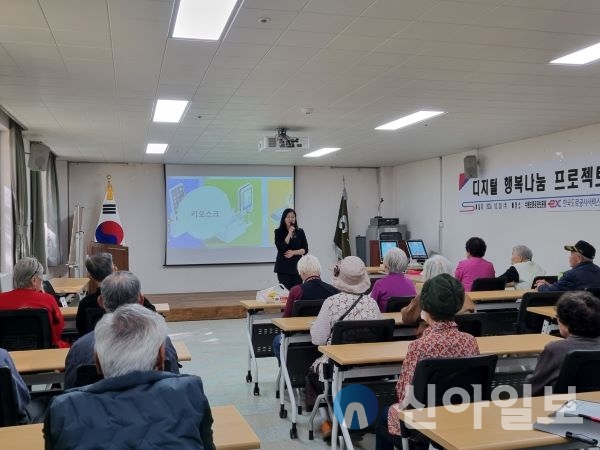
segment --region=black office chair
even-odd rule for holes
[[[11,371],[8,367],[0,367],[0,427],[13,426],[18,424],[18,418],[15,394],[14,393],[14,388]]]
[[[506,287],[506,278],[479,278],[474,280],[472,286],[471,291],[487,291],[504,290]]]
[[[105,313],[104,309],[100,307],[91,307],[85,309],[85,323],[86,329],[85,334],[94,330],[97,323],[102,318]]]
[[[454,319],[457,324],[460,331],[470,334],[473,336],[478,337],[482,336],[486,330],[486,326],[488,315],[484,312],[480,313],[470,313],[460,314],[456,315]]]
[[[390,297],[387,304],[385,312],[400,312],[400,310],[408,305],[412,301],[414,297],[408,296],[402,297]]]
[[[43,349],[52,347],[52,339],[48,311],[45,309],[20,309],[18,310],[4,310],[0,311],[0,347],[8,351],[25,350]]]
[[[597,288],[589,287],[584,290],[588,292],[589,292],[596,297],[600,299],[600,287]]]
[[[395,324],[395,319],[382,319],[378,320],[343,320],[335,323],[332,330],[331,345],[358,343],[387,342],[393,340],[393,335]],[[314,440],[313,422],[321,402],[325,402],[331,415],[332,413],[332,404],[329,392],[330,384],[333,372],[333,364],[331,363],[324,368],[326,380],[324,384],[324,392],[318,396],[315,401],[314,406],[308,421],[309,427],[309,440]],[[389,391],[395,396],[395,383],[386,383],[389,387]],[[374,393],[381,402],[382,393]],[[374,385],[371,385],[372,390],[379,391]]]
[[[475,402],[475,386],[481,386],[481,401],[491,400],[492,382],[497,362],[497,355],[479,355],[470,357],[446,358],[429,358],[419,361],[416,367],[413,379],[413,393],[415,401],[428,406],[443,406],[443,398],[445,393],[452,388],[461,388],[468,394],[468,402]],[[402,437],[392,437],[393,444],[399,448],[409,449],[408,439],[414,439],[421,442],[426,440],[423,435],[406,427],[402,421],[401,425]],[[459,395],[452,395],[449,400],[453,405],[463,404],[463,397]],[[435,399],[428,399],[428,385],[435,385]]]
[[[541,333],[545,318],[541,315],[528,312],[526,308],[534,306],[551,306],[555,305],[558,299],[564,292],[528,292],[522,297],[518,313],[516,330],[517,334],[536,334]]]
[[[533,279],[531,288],[534,289],[536,286],[537,281],[542,280],[544,280],[551,284],[556,282],[557,280],[558,282],[558,276],[548,275],[543,275],[541,276],[537,276]]]
[[[319,313],[322,305],[325,299],[308,300],[310,299],[300,299],[295,301],[292,306],[292,311],[291,315],[294,317],[304,317],[317,316]]]
[[[570,350],[567,354],[562,363],[558,378],[553,389],[553,393],[558,394],[567,393],[569,386],[574,386],[577,393],[596,391],[600,390],[600,378],[598,375],[600,372],[600,350]]]

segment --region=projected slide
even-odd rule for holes
[[[278,226],[282,211],[293,204],[293,167],[231,166],[188,166],[166,165],[165,172],[167,228],[166,251],[166,265],[274,262],[276,252],[273,241],[273,230]]]

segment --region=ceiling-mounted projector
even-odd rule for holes
[[[308,137],[292,137],[287,134],[287,128],[278,128],[276,136],[264,136],[259,142],[259,151],[267,149],[272,149],[279,152],[289,152],[295,149],[309,149],[309,141]]]

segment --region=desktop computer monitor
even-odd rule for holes
[[[382,263],[386,254],[391,248],[395,248],[398,247],[398,241],[394,240],[380,240],[380,259]]]
[[[409,253],[409,257],[413,260],[419,262],[423,262],[428,259],[428,255],[423,241],[419,239],[420,240],[407,240],[406,242]]]

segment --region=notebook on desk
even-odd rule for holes
[[[587,443],[591,446],[596,446],[600,440],[600,403],[581,400],[570,400],[563,404],[558,410],[547,417],[539,418],[533,425],[534,429]]]

